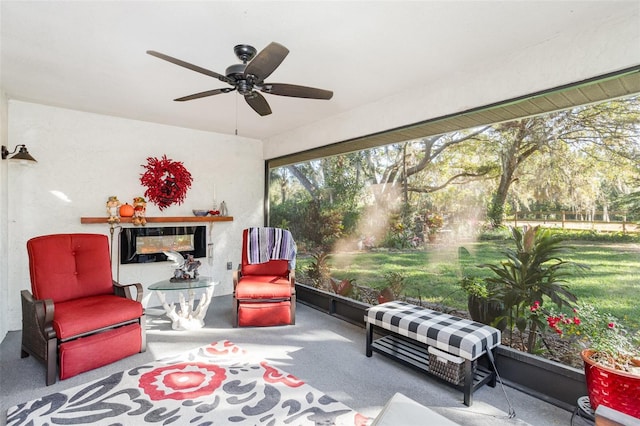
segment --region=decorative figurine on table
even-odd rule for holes
[[[198,270],[199,266],[201,266],[201,262],[197,260],[192,256],[194,255],[188,255],[186,260],[185,261],[184,269],[187,275],[193,279],[197,280],[199,275]]]
[[[171,260],[174,262],[171,266],[175,268],[173,277],[169,280],[172,282],[197,281],[199,274],[197,269],[201,264],[201,262],[194,259],[193,255],[188,255],[186,260],[179,252],[173,251],[164,251],[163,253]]]
[[[147,222],[145,217],[146,213],[146,200],[142,197],[135,197],[133,201],[133,210],[134,210],[132,222],[136,226],[140,225],[144,226]]]
[[[107,220],[109,224],[119,223],[120,221],[119,212],[119,208],[121,204],[117,198],[117,196],[110,196],[106,204],[107,212],[109,216]]]

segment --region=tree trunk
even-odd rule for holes
[[[537,135],[536,121],[539,118],[532,118],[504,124],[500,130],[503,138],[502,144],[502,148],[499,154],[502,168],[502,172],[497,190],[493,195],[488,214],[491,225],[495,227],[502,225],[504,218],[504,209],[507,198],[508,192],[512,183],[516,180],[515,176],[517,168],[528,158],[540,148],[545,142],[544,135]]]

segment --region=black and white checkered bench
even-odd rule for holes
[[[394,301],[370,307],[365,314],[366,332],[366,356],[370,358],[375,351],[440,378],[464,391],[464,403],[469,407],[472,403],[472,396],[474,390],[487,383],[491,386],[495,386],[496,380],[492,352],[501,342],[501,332],[497,329],[486,325],[399,301]],[[478,365],[477,360],[485,354],[492,360],[488,369]],[[375,327],[391,332],[374,341],[373,332]]]

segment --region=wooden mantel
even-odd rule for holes
[[[233,216],[181,216],[179,217],[145,217],[147,223],[162,223],[185,222],[220,222],[233,221]],[[107,217],[81,217],[81,224],[98,224],[107,223]],[[132,218],[130,217],[120,217],[120,223],[132,223]]]

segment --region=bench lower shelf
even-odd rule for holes
[[[480,365],[476,365],[475,370],[471,375],[472,380],[467,384],[466,375],[461,384],[454,383],[434,375],[429,368],[429,354],[427,345],[396,334],[390,334],[372,341],[370,349],[403,364],[418,370],[446,384],[464,392],[464,403],[469,407],[472,403],[472,395],[475,390],[486,384],[494,387],[496,376],[494,372]],[[471,361],[465,360],[465,369],[471,369]],[[371,352],[367,349],[367,353]]]

